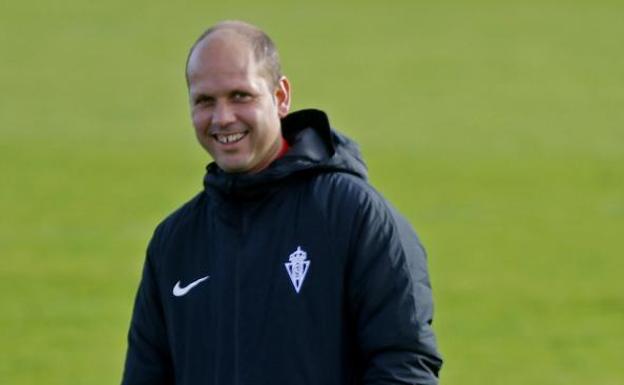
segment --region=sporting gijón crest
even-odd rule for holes
[[[285,263],[285,266],[296,292],[299,293],[304,280],[308,271],[311,261],[307,259],[307,253],[298,246],[296,251],[289,255],[289,262]]]

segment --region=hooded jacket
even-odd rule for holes
[[[227,174],[211,163],[204,179],[204,190],[163,221],[157,228],[150,243],[136,299],[129,334],[123,385],[292,385],[437,384],[441,360],[432,330],[432,298],[424,250],[409,224],[367,183],[366,169],[355,143],[331,129],[326,114],[315,109],[291,113],[282,122],[282,132],[291,149],[258,174]]]

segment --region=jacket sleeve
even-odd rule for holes
[[[123,377],[122,385],[174,385],[172,364],[162,305],[157,286],[153,256],[153,239],[148,249],[147,256],[143,269],[142,277],[136,297],[128,337],[128,346]]]
[[[425,252],[411,226],[381,198],[370,200],[359,207],[360,214],[355,218],[347,280],[349,305],[353,320],[363,371],[361,383],[367,385],[395,384],[428,385],[438,384],[438,374],[443,361],[437,350],[435,337],[431,327],[433,315],[433,303]]]

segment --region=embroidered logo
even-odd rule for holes
[[[285,266],[294,287],[298,294],[300,290],[310,265],[311,261],[307,259],[307,253],[298,246],[296,251],[289,255],[289,262],[285,263]]]
[[[196,280],[187,285],[188,286],[182,287],[180,286],[181,282],[179,281],[176,283],[174,287],[172,292],[174,296],[179,297],[186,295],[190,290],[204,281],[210,278],[210,276],[206,276],[204,277]]]

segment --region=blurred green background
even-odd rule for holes
[[[280,49],[284,67],[294,86],[294,108],[316,107],[327,110],[334,126],[358,140],[369,165],[372,182],[412,221],[428,249],[436,304],[435,327],[446,362],[441,375],[443,385],[585,384],[624,384],[624,304],[622,240],[624,221],[624,3],[617,1],[519,2],[461,1],[267,1],[19,1],[7,0],[0,5],[0,384],[115,384],[120,380],[126,345],[125,338],[146,244],[157,222],[200,189],[207,156],[196,143],[189,118],[183,68],[188,47],[206,26],[225,18],[241,18],[267,29]]]

